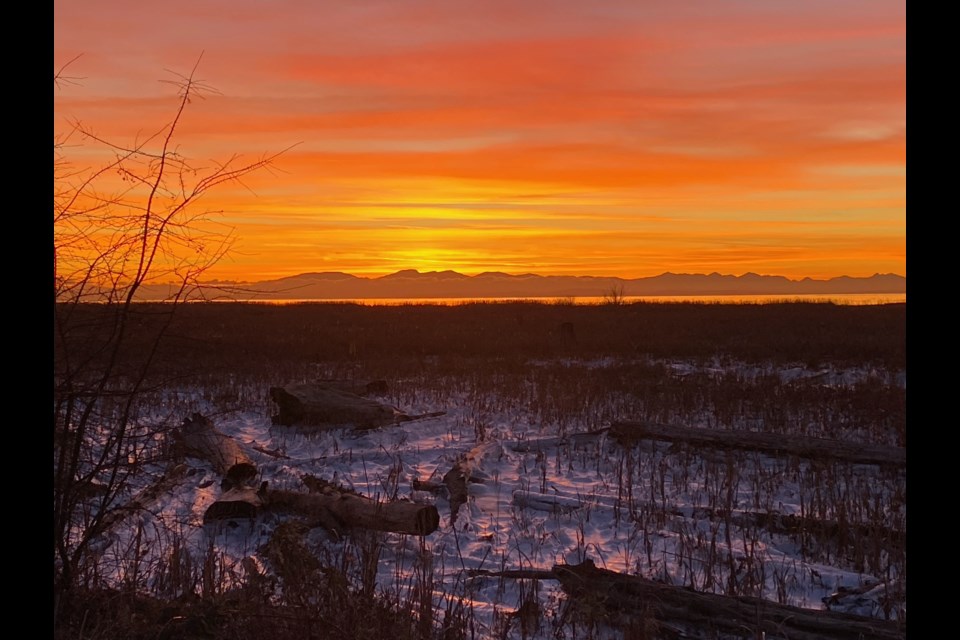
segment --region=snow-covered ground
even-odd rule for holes
[[[474,574],[471,570],[545,569],[590,558],[600,567],[711,592],[758,596],[782,603],[817,609],[826,607],[884,618],[905,619],[905,552],[851,545],[771,532],[735,516],[751,513],[793,514],[905,530],[905,472],[872,466],[785,459],[756,453],[695,450],[683,446],[646,442],[625,449],[601,431],[612,415],[630,419],[620,391],[609,395],[615,408],[582,407],[568,420],[557,420],[541,406],[542,394],[509,392],[495,399],[469,379],[445,384],[440,391],[419,380],[402,383],[380,398],[412,415],[445,410],[445,415],[369,431],[338,430],[313,432],[272,426],[266,389],[238,383],[227,408],[216,391],[194,388],[172,389],[150,420],[174,422],[194,410],[212,416],[217,429],[243,444],[272,488],[305,490],[300,478],[308,473],[374,498],[436,504],[441,517],[440,529],[424,538],[397,534],[378,534],[384,543],[378,560],[377,587],[383,593],[400,594],[409,587],[411,573],[429,564],[438,608],[449,598],[464,598],[481,637],[521,637],[519,626],[506,626],[530,590],[522,581]],[[275,516],[203,526],[203,512],[220,495],[220,479],[207,462],[188,458],[191,473],[149,513],[130,519],[155,539],[149,554],[167,554],[173,534],[183,536],[194,556],[201,559],[213,544],[227,576],[243,581],[243,561],[270,570],[260,550],[282,519]],[[738,376],[746,383],[774,374],[786,385],[801,381],[842,388],[873,379],[897,389],[905,388],[905,373],[857,369],[749,366],[730,362],[702,363],[672,361],[660,363],[674,382],[691,375]],[[452,525],[446,495],[413,490],[413,479],[439,481],[458,459],[472,449],[480,457],[467,502]],[[554,634],[564,595],[555,581],[543,580],[537,585],[544,637]],[[133,528],[115,530],[104,552],[120,578],[129,565]],[[322,554],[359,553],[358,546],[316,528],[308,538]],[[631,364],[613,361],[571,363],[542,361],[528,363],[531,370],[573,366],[583,371]],[[717,423],[707,417],[690,426],[708,427]]]

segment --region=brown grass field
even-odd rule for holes
[[[135,369],[142,355],[159,346],[142,394],[144,403],[169,402],[170,390],[190,386],[221,413],[273,410],[265,392],[270,385],[323,378],[387,381],[390,400],[398,406],[438,406],[466,391],[477,417],[521,408],[561,436],[623,419],[813,436],[904,447],[906,442],[906,384],[890,382],[906,372],[906,305],[844,306],[827,303],[721,304],[649,303],[594,305],[513,302],[440,305],[366,306],[336,303],[267,304],[239,303],[135,304],[125,351]],[[293,536],[278,538],[272,552],[299,559],[297,572],[285,575],[283,596],[267,601],[254,583],[227,589],[213,552],[205,558],[186,558],[174,541],[168,563],[152,568],[166,592],[142,593],[98,583],[95,572],[57,620],[57,637],[112,638],[475,638],[464,600],[448,589],[444,610],[430,609],[427,591],[447,589],[425,564],[413,573],[416,581],[407,599],[375,597],[370,584],[351,584],[341,559],[314,556]],[[906,551],[883,546],[864,529],[891,527],[905,534],[905,510],[905,473],[884,472],[878,476],[893,489],[880,500],[851,465],[815,465],[807,472],[786,461],[775,473],[757,468],[756,503],[771,499],[783,474],[797,476],[809,492],[807,509],[840,531],[829,546],[804,545],[804,559],[894,575],[905,591]],[[112,309],[94,305],[73,308],[67,316],[72,357],[101,358],[96,342]],[[692,471],[704,465],[698,451],[648,452],[628,449],[622,462],[653,470],[669,463]],[[856,384],[825,385],[815,376],[788,382],[774,372],[795,367],[806,371],[855,370],[866,372]],[[545,637],[593,637],[590,624],[563,614]],[[660,511],[635,511],[630,517],[654,531],[670,513],[669,495],[660,497]],[[379,557],[376,538],[359,536],[351,543],[359,558]],[[175,422],[197,409],[189,400],[170,407]],[[623,637],[667,637],[628,627]],[[704,550],[691,532],[690,557]],[[680,375],[672,367],[676,362],[697,365]],[[482,419],[473,424],[478,442],[484,438]],[[689,577],[694,585],[713,583],[701,575]],[[720,559],[706,571],[724,572]]]

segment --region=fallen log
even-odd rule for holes
[[[851,463],[884,465],[902,468],[906,466],[906,448],[876,445],[794,435],[755,432],[739,430],[713,430],[635,421],[614,422],[610,428],[610,436],[625,447],[641,440],[655,440],[686,443],[691,445],[723,449],[754,451],[778,455],[789,455],[816,460],[827,459],[838,460]]]
[[[651,615],[657,622],[676,628],[691,626],[703,630],[724,632],[740,636],[760,637],[761,632],[769,640],[861,640],[865,638],[880,640],[905,640],[906,624],[831,611],[809,609],[779,604],[758,598],[701,593],[682,587],[655,582],[642,577],[600,569],[589,559],[577,565],[554,565],[550,571],[536,569],[499,571],[473,570],[468,575],[542,580],[555,578],[569,597],[593,613],[599,607],[613,618],[625,619],[627,623]]]
[[[204,517],[204,524],[222,520],[243,519],[253,519],[264,512],[291,512],[309,519],[315,524],[326,528],[339,535],[344,529],[359,528],[423,536],[433,533],[439,526],[439,514],[435,506],[402,501],[382,502],[351,492],[307,475],[304,479],[313,492],[309,493],[294,491],[269,489],[265,481],[258,490],[248,487],[239,487],[226,492],[206,510]]]
[[[794,536],[803,535],[822,541],[828,541],[842,539],[869,538],[882,542],[888,550],[904,546],[906,542],[906,531],[872,524],[853,522],[841,523],[835,520],[822,520],[810,517],[791,514],[769,513],[742,511],[730,513],[729,520],[739,528],[758,527],[770,532]],[[706,508],[694,508],[691,517],[698,519],[722,520],[727,518],[725,511]]]
[[[521,490],[515,490],[512,495],[512,501],[514,505],[535,510],[556,513],[568,513],[577,509],[581,508],[584,504],[581,500],[565,496],[545,494]]]
[[[878,548],[888,553],[892,553],[902,550],[906,544],[906,531],[874,524],[855,522],[839,522],[835,520],[823,520],[801,515],[717,509],[706,507],[677,507],[665,509],[667,514],[696,520],[721,521],[741,529],[760,528],[771,534],[787,535],[797,540],[805,540],[804,544],[813,543],[821,548],[848,549],[850,554],[857,545],[862,547],[867,540],[872,548]],[[657,505],[645,504],[640,508],[649,508],[655,511],[663,508]],[[878,572],[881,567],[874,567]]]
[[[185,419],[181,428],[172,432],[176,446],[182,454],[210,461],[216,472],[222,477],[221,490],[228,491],[237,487],[246,486],[257,477],[258,469],[251,459],[234,439],[216,430],[211,420],[195,412],[193,415]]]
[[[728,596],[697,592],[681,587],[653,582],[644,578],[597,568],[590,559],[578,565],[554,565],[553,571],[565,592],[572,597],[602,606],[607,612],[629,615],[633,612],[646,611],[658,620],[695,625],[702,628],[741,634],[745,631],[765,634],[767,639],[780,638],[794,640],[859,640],[863,638],[882,640],[903,640],[906,636],[906,624],[870,619],[844,613],[800,608],[746,596]]]
[[[322,429],[331,429],[349,427],[360,429],[371,429],[408,421],[413,418],[391,406],[346,390],[337,385],[318,383],[305,383],[269,388],[270,397],[278,405],[279,413],[273,417],[274,425],[311,427]]]
[[[359,528],[423,536],[433,533],[439,527],[439,514],[435,506],[402,501],[390,502],[379,502],[366,497],[349,493],[331,494],[306,494],[298,492],[277,490],[268,492],[268,498],[271,508],[290,510],[312,518],[320,524],[328,528],[332,525],[337,533],[346,528]]]
[[[780,534],[812,541],[819,545],[833,544],[843,548],[860,544],[869,539],[872,545],[889,553],[902,549],[906,543],[906,530],[869,523],[855,522],[841,522],[791,514],[719,509],[693,506],[673,507],[641,502],[633,504],[632,509],[663,513],[668,516],[691,519],[699,521],[723,522],[741,529],[760,528],[772,534]],[[532,491],[517,490],[512,493],[512,503],[518,507],[553,513],[568,513],[589,505],[596,505],[614,509],[614,503],[608,498],[537,493]]]
[[[509,445],[513,451],[524,453],[534,451],[540,451],[551,448],[568,445],[575,446],[580,446],[597,442],[607,431],[607,429],[600,429],[600,430],[576,433],[561,437],[553,437],[536,440],[518,440],[514,443]]]

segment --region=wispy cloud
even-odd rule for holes
[[[342,2],[174,0],[161,6],[103,0],[80,3],[55,1],[55,61],[84,53],[73,69],[85,80],[55,92],[55,127],[75,116],[105,135],[125,140],[154,131],[169,119],[174,101],[165,69],[188,70],[204,51],[200,74],[221,93],[192,103],[179,132],[180,149],[203,164],[241,152],[253,156],[301,142],[277,164],[282,171],[250,177],[242,187],[225,187],[204,202],[235,228],[237,253],[210,274],[240,279],[327,269],[376,274],[398,267],[643,275],[663,272],[729,269],[820,277],[905,271],[905,10],[902,2],[720,3],[642,3],[626,1]]]

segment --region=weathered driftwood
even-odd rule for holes
[[[661,620],[684,623],[732,633],[763,632],[769,638],[788,638],[792,640],[859,640],[863,638],[900,640],[906,637],[906,625],[836,612],[805,609],[776,603],[758,598],[700,593],[676,586],[657,583],[646,579],[597,568],[592,561],[588,560],[578,565],[555,565],[553,571],[565,592],[578,600],[589,599],[615,615],[643,611]]]
[[[601,430],[569,434],[566,436],[545,438],[537,440],[519,440],[509,446],[513,451],[522,452],[539,451],[560,446],[580,446],[598,442],[608,429],[601,429]]]
[[[614,422],[610,428],[610,436],[625,446],[641,440],[657,440],[683,443],[714,448],[756,451],[778,455],[794,455],[802,458],[839,460],[851,463],[887,465],[897,467],[906,467],[906,448],[876,445],[794,435],[754,432],[738,430],[712,430],[634,421]]]
[[[545,494],[521,490],[515,490],[512,495],[512,501],[514,505],[535,510],[556,513],[568,513],[577,509],[581,508],[584,504],[581,500],[565,496]]]
[[[494,451],[500,451],[500,445],[496,441],[478,445],[459,458],[457,462],[443,477],[443,482],[447,488],[451,511],[450,525],[454,525],[460,508],[468,499],[467,482],[483,483],[483,479],[477,475],[477,468],[484,457]]]
[[[386,382],[374,381],[360,387],[339,381],[324,381],[316,383],[304,383],[270,388],[270,395],[280,412],[272,417],[274,425],[308,427],[314,429],[333,429],[345,427],[360,429],[370,429],[445,415],[445,411],[432,412],[416,415],[407,414],[394,407],[366,397],[360,392],[373,393],[386,392]]]
[[[881,542],[889,550],[906,545],[906,531],[873,524],[851,522],[842,524],[834,520],[822,520],[811,517],[788,514],[741,511],[734,511],[728,514],[723,510],[698,507],[692,509],[688,516],[698,520],[728,520],[734,525],[741,528],[759,527],[771,533],[784,534],[793,536],[804,535],[823,542],[830,541],[837,541],[843,538],[870,538]]]
[[[557,579],[568,596],[594,610],[599,607],[614,619],[641,619],[651,617],[674,628],[692,626],[704,630],[724,632],[737,635],[749,634],[753,637],[763,633],[768,640],[859,640],[866,638],[881,640],[903,640],[906,636],[906,624],[872,619],[845,613],[801,608],[746,596],[729,596],[696,592],[682,587],[658,583],[639,576],[634,576],[597,568],[590,559],[578,565],[555,565],[550,572],[535,569],[498,572],[474,571],[471,575],[499,576],[523,579]]]
[[[248,484],[257,474],[257,468],[233,439],[215,430],[210,420],[195,413],[175,436],[183,451],[211,461],[217,471],[223,475],[222,487],[225,492],[204,512],[204,523],[237,519],[253,519],[265,510],[289,510],[311,518],[317,523],[338,532],[342,528],[355,527],[427,536],[439,526],[439,515],[435,506],[401,502],[379,502],[333,486],[307,475],[304,480],[313,493],[278,490],[269,490],[267,481],[255,489]]]
[[[221,487],[224,491],[248,485],[256,478],[258,472],[255,464],[234,439],[216,430],[211,420],[197,413],[185,419],[181,428],[172,433],[176,444],[183,454],[203,459],[211,462],[215,470],[222,478]]]
[[[310,519],[314,524],[325,527],[338,534],[347,528],[360,528],[424,536],[436,530],[439,525],[439,515],[435,506],[402,501],[384,502],[374,500],[325,483],[326,489],[317,493],[269,489],[264,482],[258,490],[247,487],[235,488],[225,493],[208,508],[204,516],[204,523],[232,519],[252,519],[264,511],[281,511],[292,512]]]
[[[770,533],[790,536],[812,542],[817,545],[845,548],[869,539],[871,544],[890,553],[902,549],[906,543],[906,531],[873,524],[853,522],[841,523],[834,520],[822,520],[811,517],[787,514],[717,509],[705,507],[666,508],[666,514],[698,520],[723,521],[741,529],[760,528]],[[640,507],[655,511],[663,509],[660,505],[646,504]]]
[[[382,502],[350,493],[319,494],[277,490],[268,492],[268,498],[271,508],[290,510],[312,518],[318,523],[339,533],[344,528],[359,528],[424,536],[434,532],[439,526],[439,514],[435,506],[402,501]]]
[[[825,520],[799,515],[739,510],[730,511],[706,507],[671,507],[653,503],[638,502],[633,504],[634,509],[663,513],[669,516],[711,521],[723,521],[739,528],[761,528],[771,533],[805,537],[816,541],[821,544],[832,542],[849,544],[856,539],[870,539],[889,552],[901,548],[906,544],[906,531],[869,523],[849,522],[841,523],[835,520]],[[545,494],[529,491],[518,490],[513,492],[512,503],[523,508],[554,513],[567,513],[594,503],[610,508],[615,505],[608,499],[592,498],[588,499],[560,494]]]
[[[305,383],[270,388],[270,396],[279,408],[279,413],[273,417],[274,424],[288,426],[305,426],[324,429],[347,427],[363,429],[375,428],[407,421],[412,418],[392,406],[367,398],[335,385],[320,383]]]

